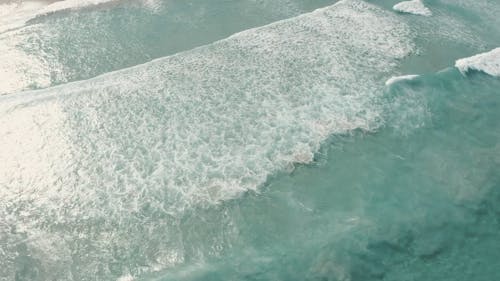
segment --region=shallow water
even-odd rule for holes
[[[18,72],[21,84],[47,89],[21,92],[24,86],[0,99],[0,280],[466,280],[498,280],[500,264],[500,78],[473,69],[463,73],[454,67],[455,60],[500,47],[500,31],[495,13],[500,7],[495,1],[422,1],[433,13],[429,18],[391,11],[396,1],[342,1],[338,3],[289,1],[282,5],[270,1],[170,2],[127,2],[54,13],[28,22],[26,26],[0,35],[0,44],[23,55],[29,45],[29,64],[38,59],[48,70],[58,72],[42,84],[33,86],[29,72]],[[385,85],[390,77],[409,74],[417,76]],[[84,41],[100,48],[84,48]],[[104,37],[93,31],[101,27]],[[217,42],[238,30],[242,32]],[[327,7],[310,13],[315,7]]]

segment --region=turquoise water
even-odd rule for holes
[[[29,21],[24,26],[0,34],[0,47],[17,56],[14,65],[25,71],[0,73],[0,78],[13,83],[0,85],[6,93],[0,100],[0,280],[355,280],[500,280],[500,79],[492,74],[500,59],[490,55],[491,68],[459,72],[454,61],[500,47],[499,4],[494,1],[423,1],[433,14],[429,17],[398,13],[390,9],[398,1],[313,1],[207,1],[121,2],[52,13]],[[389,77],[408,74],[420,76],[384,85]],[[52,74],[33,77],[46,69]],[[11,62],[4,56],[0,68]]]
[[[386,94],[412,96],[427,105],[428,112],[423,125],[404,134],[390,125],[373,134],[355,132],[351,135],[331,138],[324,146],[313,165],[300,166],[289,175],[277,176],[269,180],[260,193],[252,193],[217,208],[201,216],[196,212],[195,218],[188,216],[183,234],[200,239],[196,231],[210,229],[213,225],[222,226],[221,219],[237,229],[220,229],[218,242],[206,237],[199,247],[210,253],[213,246],[223,241],[227,248],[202,263],[194,262],[153,280],[496,280],[499,276],[499,211],[497,205],[499,198],[499,131],[497,123],[498,88],[500,81],[478,73],[465,79],[453,68],[439,74],[433,74],[413,82],[397,84]],[[394,112],[396,120],[412,108],[409,104]]]

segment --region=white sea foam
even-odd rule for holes
[[[385,82],[385,85],[388,86],[389,86],[395,83],[406,80],[412,80],[420,76],[416,75],[404,75],[402,76],[398,76],[392,77]]]
[[[46,48],[50,48],[50,44],[44,44],[47,38],[52,38],[57,30],[48,25],[38,24],[24,26],[28,20],[44,15],[64,10],[76,10],[81,8],[93,6],[110,2],[115,2],[118,0],[67,0],[50,4],[46,2],[29,1],[25,2],[16,2],[0,4],[0,95],[6,94],[29,89],[40,88],[44,88],[50,86],[54,77],[60,77],[60,72],[64,68],[51,50],[46,50]],[[153,0],[144,0],[142,3],[149,9],[155,8]]]
[[[40,16],[66,10],[73,10],[100,5],[107,3],[119,1],[120,0],[65,0],[63,1],[59,1],[52,3],[41,1],[31,1],[13,2],[4,4],[0,4],[0,33],[10,30],[22,27],[30,20]]]
[[[0,4],[0,33],[5,31],[19,27],[24,25],[26,21],[34,16],[41,9],[47,5],[42,2],[36,1],[27,1],[25,2],[15,2]]]
[[[47,28],[31,28],[30,26],[20,29],[30,20],[42,15],[70,9],[74,10],[117,0],[68,0],[51,3],[40,1],[13,2],[4,4],[0,4],[0,95],[27,89],[40,88],[51,86],[51,76],[62,68],[57,62],[57,58],[49,61],[42,55],[43,50],[38,50],[38,53],[34,54],[25,49],[19,47],[24,40],[30,35],[30,41],[37,42],[38,37],[42,34],[50,32]]]
[[[17,225],[28,238],[46,232],[62,237],[73,243],[80,238],[74,236],[73,228],[89,224],[87,243],[93,243],[88,249],[99,249],[99,253],[79,255],[80,270],[91,272],[96,263],[112,263],[114,257],[110,252],[117,247],[123,251],[135,251],[157,240],[163,243],[154,246],[155,254],[136,264],[147,264],[161,269],[183,261],[182,242],[176,241],[175,226],[167,227],[168,218],[177,217],[187,208],[209,206],[234,197],[248,190],[256,190],[273,173],[289,169],[296,163],[310,163],[322,142],[332,134],[342,134],[356,129],[371,130],[379,125],[381,110],[376,103],[385,81],[401,59],[412,50],[409,28],[392,14],[364,2],[351,0],[339,3],[298,17],[242,32],[215,43],[138,66],[89,79],[39,91],[0,97],[0,187],[0,205],[7,204],[13,208],[0,208],[0,224]]]
[[[407,28],[376,8],[358,1],[345,1],[331,7],[264,27],[242,32],[214,44],[79,83],[74,83],[40,92],[39,96],[62,95],[66,97],[57,103],[66,104],[88,104],[69,111],[82,112],[94,121],[85,124],[91,134],[78,147],[104,145],[104,141],[111,141],[115,149],[139,149],[134,142],[143,143],[148,155],[159,149],[154,169],[148,172],[154,174],[167,169],[172,180],[163,184],[175,189],[179,188],[195,192],[188,196],[215,202],[242,190],[254,189],[265,180],[266,176],[295,162],[309,163],[320,142],[333,133],[339,133],[358,128],[369,129],[379,113],[369,105],[373,96],[375,80],[381,70],[389,70],[397,58],[405,56],[410,51]],[[92,127],[98,123],[110,130],[122,129],[112,134],[131,134],[126,140],[112,137],[103,138],[103,132]],[[162,115],[148,109],[149,103],[161,107]],[[106,170],[116,164],[116,159],[101,158],[107,163]],[[135,121],[134,131],[146,130],[140,134],[132,134],[130,127]],[[366,83],[355,83],[361,73]],[[88,159],[91,166],[104,164]],[[84,122],[68,117],[67,122]],[[186,200],[174,200],[176,205]],[[181,190],[177,190],[178,195],[186,193]],[[155,148],[157,144],[166,149]],[[198,166],[200,171],[191,170]],[[104,148],[97,153],[108,151]],[[76,138],[77,143],[84,140]]]
[[[36,16],[67,10],[74,10],[100,5],[107,3],[116,2],[120,0],[65,0],[61,1],[55,2],[45,7],[37,12]]]
[[[63,1],[57,1],[52,3],[43,1],[31,1],[13,2],[4,4],[0,4],[0,33],[21,27],[31,20],[41,16],[63,11],[71,11],[114,3],[122,1],[123,0],[65,0]],[[145,8],[155,12],[161,8],[162,4],[159,0],[137,0]]]
[[[359,1],[344,1],[329,8],[261,28],[246,31],[214,44],[86,81],[53,88],[35,94],[40,97],[60,96],[56,99],[37,103],[24,108],[35,118],[50,103],[55,103],[68,113],[59,129],[47,128],[45,148],[51,147],[51,133],[64,131],[74,143],[73,161],[80,162],[73,169],[92,174],[94,169],[102,169],[101,176],[92,178],[111,188],[123,188],[121,183],[129,181],[132,189],[152,185],[151,192],[162,186],[183,200],[167,200],[177,208],[194,200],[216,202],[248,189],[254,189],[264,181],[267,175],[296,162],[305,163],[310,162],[321,141],[333,133],[339,133],[358,128],[370,130],[378,115],[377,108],[370,107],[381,70],[390,70],[396,59],[405,56],[410,50],[406,27],[378,9]],[[3,169],[2,183],[11,182],[13,169]],[[1,116],[8,123],[16,123],[11,117],[16,111],[9,111]],[[26,156],[18,159],[3,162],[14,166],[22,164]],[[3,131],[2,136],[20,141],[25,139]],[[10,129],[20,133],[30,127],[25,125]],[[19,174],[20,182],[30,179]],[[32,93],[18,96],[19,101]],[[360,75],[365,83],[357,83]],[[34,148],[29,154],[40,153]],[[88,149],[96,154],[83,153]]]
[[[466,73],[470,70],[474,70],[481,71],[490,75],[500,77],[500,47],[493,50],[485,53],[480,54],[470,57],[457,60],[454,66],[459,69],[462,73]]]
[[[395,11],[417,15],[427,16],[431,16],[432,14],[431,10],[425,6],[423,2],[420,0],[413,0],[409,1],[404,1],[397,4],[392,7]]]
[[[17,91],[22,89],[33,88],[46,87],[50,86],[51,80],[51,65],[55,69],[55,65],[44,60],[40,54],[36,55],[31,54],[22,49],[18,48],[18,44],[24,39],[24,35],[16,33],[11,33],[7,34],[0,34],[0,95]],[[38,34],[33,35],[37,36]]]

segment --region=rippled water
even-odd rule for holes
[[[261,0],[215,1],[66,1],[60,2],[10,2],[0,5],[0,139],[0,280],[398,280],[496,280],[500,278],[500,78],[500,19],[500,4],[495,1],[434,0],[409,2],[345,0],[341,1]]]

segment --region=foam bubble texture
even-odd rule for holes
[[[291,19],[239,33],[219,42],[128,69],[108,74],[86,81],[68,84],[36,92],[22,93],[0,99],[0,141],[3,145],[0,149],[0,223],[14,229],[6,239],[23,241],[32,257],[38,259],[45,277],[66,276],[69,246],[81,266],[79,271],[91,272],[101,264],[114,262],[116,248],[126,253],[152,247],[158,250],[154,253],[140,255],[142,267],[163,268],[182,261],[182,246],[171,220],[189,208],[209,206],[259,187],[271,174],[292,168],[294,163],[310,163],[323,140],[332,134],[348,132],[355,129],[372,130],[379,126],[381,110],[375,102],[396,63],[412,50],[408,27],[391,14],[361,1],[342,1],[334,5]],[[118,277],[129,272],[111,270],[100,274]],[[6,264],[2,274],[13,277],[14,269]],[[12,259],[2,241],[3,260]],[[51,260],[42,259],[49,254],[43,249],[50,249]],[[161,240],[161,245],[150,246]]]

